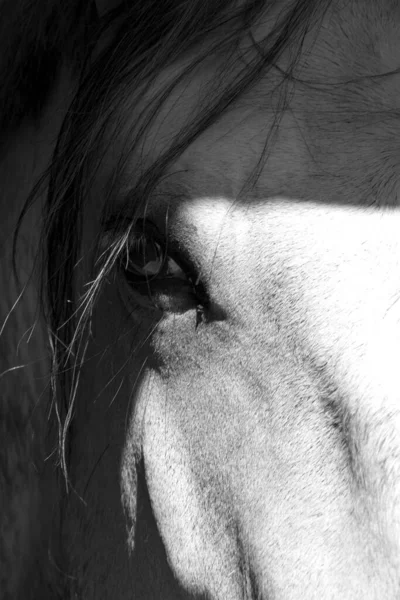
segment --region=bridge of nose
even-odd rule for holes
[[[239,572],[237,565],[243,558],[239,545],[246,545],[247,572],[257,573],[265,592],[269,591],[265,573],[286,590],[289,572],[293,573],[293,589],[304,586],[309,560],[313,560],[322,582],[343,597],[357,597],[350,581],[367,581],[369,567],[361,539],[375,549],[377,578],[391,566],[381,561],[382,546],[392,555],[397,533],[388,531],[384,514],[396,519],[399,494],[391,459],[400,452],[398,388],[394,357],[399,355],[398,282],[398,212],[272,201],[251,210],[221,200],[190,202],[182,210],[176,232],[203,268],[210,296],[226,310],[225,322],[202,324],[196,333],[184,318],[166,319],[154,335],[154,349],[169,367],[151,381],[152,391],[146,390],[143,451],[150,495],[164,542],[179,577],[191,587],[207,580],[207,590],[223,589],[226,597],[235,597],[238,582],[228,574]],[[365,517],[369,508],[354,509],[354,487],[361,485],[373,505],[380,492],[368,484],[373,481],[390,481],[390,492],[379,509],[382,514]],[[365,523],[375,522],[381,537],[377,542]],[[347,555],[348,569],[341,564],[343,551]],[[355,510],[360,520],[358,526],[350,515]],[[195,235],[189,224],[196,222]],[[182,547],[194,550],[182,554]],[[351,420],[344,432],[346,418]]]
[[[400,408],[400,379],[397,363],[400,352],[400,240],[400,213],[397,209],[367,208],[287,201],[277,198],[252,206],[216,199],[189,203],[184,207],[183,222],[196,222],[196,234],[190,237],[191,248],[197,253],[211,298],[221,306],[227,317],[226,327],[232,340],[236,339],[243,356],[248,354],[248,369],[258,373],[264,360],[279,351],[286,361],[289,355],[295,355],[326,374],[352,406],[354,412],[363,411],[367,423],[369,412],[383,411],[382,417],[397,415]],[[392,419],[392,436],[400,437],[400,424],[398,417]]]

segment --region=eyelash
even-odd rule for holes
[[[183,257],[181,249],[174,247],[173,243],[163,238],[158,229],[152,222],[146,219],[146,221],[137,220],[135,230],[127,241],[126,249],[119,261],[120,268],[128,284],[135,290],[135,286],[139,287],[145,283],[147,291],[151,295],[151,283],[168,278],[189,282],[192,286],[194,295],[198,301],[198,306],[207,306],[208,299],[196,269],[187,258]],[[146,250],[151,260],[146,260]],[[150,264],[158,262],[158,268]],[[136,266],[133,258],[137,258]],[[143,262],[139,267],[137,262]],[[147,266],[148,272],[144,272]]]
[[[158,278],[162,275],[165,277],[173,277],[185,279],[191,276],[181,268],[178,262],[169,255],[166,247],[161,242],[154,239],[155,238],[142,232],[131,237],[127,242],[125,254],[120,260],[120,265],[125,273],[130,275],[132,280],[134,278],[139,282],[150,282],[154,279]],[[133,260],[136,256],[136,266]],[[142,265],[138,266],[141,261]]]

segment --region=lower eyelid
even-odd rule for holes
[[[153,310],[156,309],[165,312],[169,312],[180,313],[195,308],[198,303],[192,284],[187,280],[171,277],[157,278],[152,281],[137,283],[129,283],[128,278],[124,275],[125,285],[120,287],[120,293],[123,298],[128,298],[128,303],[132,302],[135,305]]]

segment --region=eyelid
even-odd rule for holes
[[[164,235],[150,218],[139,218],[133,223],[132,216],[126,215],[120,211],[116,214],[112,214],[103,221],[102,231],[102,235],[115,240],[120,236],[129,231],[128,238],[135,235],[136,230],[138,238],[146,235],[146,230],[152,229],[151,234],[155,242],[159,244],[165,253],[166,261],[171,258],[183,272],[193,287],[196,293],[202,301],[207,302],[207,295],[201,280],[201,274],[196,265],[191,258],[178,241],[170,237],[169,232]]]
[[[163,300],[158,299],[163,305],[162,310],[172,310],[176,312],[177,308],[181,311],[201,307],[210,310],[210,298],[201,276],[201,272],[189,253],[178,239],[171,236],[171,230],[165,226],[169,223],[166,218],[164,231],[160,231],[156,224],[149,218],[137,219],[133,222],[132,216],[126,216],[120,210],[118,213],[110,216],[103,223],[102,229],[104,243],[107,236],[110,241],[118,242],[118,238],[125,241],[124,245],[129,244],[130,236],[146,237],[146,231],[151,230],[147,235],[159,244],[165,255],[165,265],[171,260],[175,262],[182,275],[176,273],[170,277],[163,278],[156,275],[152,278],[146,278],[145,282],[135,282],[133,288],[135,292],[135,286],[147,285],[147,295],[151,288],[156,294],[162,290]],[[160,288],[160,285],[165,286],[168,280],[174,286],[167,292],[164,287]],[[137,287],[137,301],[142,296]],[[179,279],[180,285],[176,286]]]
[[[200,280],[200,274],[195,264],[178,241],[170,237],[169,232],[163,234],[154,222],[150,218],[142,218],[136,219],[135,223],[132,223],[132,216],[125,215],[119,211],[117,214],[112,214],[103,222],[102,229],[103,234],[111,235],[112,237],[120,235],[130,229],[129,236],[134,236],[136,229],[138,236],[146,235],[146,230],[151,226],[153,235],[155,241],[160,244],[167,257],[171,257],[188,275],[193,282],[194,285],[198,285]],[[136,226],[140,222],[140,227]]]

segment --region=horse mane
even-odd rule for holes
[[[74,1],[70,3],[40,0],[43,10],[28,0],[7,0],[0,7],[0,32],[8,19],[12,22],[10,39],[0,65],[6,77],[0,97],[1,131],[11,131],[26,117],[40,118],[63,63],[70,64],[75,69],[79,83],[75,97],[66,115],[48,172],[48,193],[45,205],[40,254],[42,291],[41,302],[48,327],[53,358],[52,375],[52,392],[59,430],[60,463],[66,476],[67,472],[67,433],[72,417],[80,370],[85,358],[92,311],[103,284],[124,251],[131,227],[122,218],[115,239],[101,256],[93,256],[93,272],[83,296],[77,281],[77,266],[81,260],[82,222],[91,183],[105,152],[105,132],[127,140],[112,178],[113,183],[105,199],[101,223],[107,217],[109,200],[129,158],[140,145],[163,104],[177,86],[186,80],[202,62],[217,52],[231,56],[245,34],[253,41],[251,59],[238,77],[215,90],[216,94],[183,132],[178,132],[166,152],[138,178],[131,195],[141,201],[132,204],[132,223],[170,164],[263,76],[277,66],[278,59],[289,45],[295,49],[293,62],[282,76],[282,83],[290,81],[307,32],[317,25],[330,4],[330,0],[292,0],[263,40],[256,42],[251,37],[251,28],[258,18],[277,7],[277,0],[163,0],[125,0],[100,19],[92,2]],[[140,92],[172,63],[185,56],[205,39],[214,40],[202,47],[187,67],[165,85],[146,108],[138,112]],[[126,131],[126,124],[115,122],[115,116],[122,110],[138,115],[135,131]],[[249,184],[254,183],[267,153],[268,137],[264,152]],[[21,220],[37,195],[37,186],[32,192],[21,215]],[[285,86],[282,86],[281,110],[286,106]],[[227,71],[234,66],[227,58]],[[43,84],[37,91],[37,80]]]

